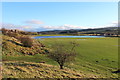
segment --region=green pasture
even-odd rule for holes
[[[98,75],[111,76],[115,75],[115,76],[117,75],[110,73],[113,71],[117,70],[118,68],[118,39],[116,38],[47,38],[45,39],[39,39],[40,41],[48,47],[52,46],[50,45],[55,45],[57,41],[58,42],[62,42],[60,43],[67,45],[65,46],[70,47],[70,44],[67,43],[71,42],[75,42],[79,44],[79,45],[76,49],[77,53],[76,60],[73,62],[69,63],[69,66],[67,63],[66,66],[73,69],[82,70],[86,72],[90,72],[94,73]]]

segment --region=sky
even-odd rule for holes
[[[54,30],[58,30],[79,29],[96,28],[117,26],[118,18],[118,3],[116,2],[3,2],[2,5],[2,27],[4,27],[10,29],[18,29],[28,31],[37,31]]]
[[[120,0],[0,0],[3,2],[118,2]]]

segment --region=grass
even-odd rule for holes
[[[3,61],[21,61],[32,62],[41,63],[39,62],[44,62],[48,64],[56,65],[56,62],[55,62],[47,57],[46,55],[42,54],[38,54],[34,55],[30,56],[32,55],[26,55],[12,56],[5,56],[1,57],[3,58]]]
[[[67,47],[70,47],[69,42],[74,41],[78,43],[80,45],[76,48],[77,54],[76,59],[75,61],[70,63],[66,63],[65,67],[66,67],[72,70],[78,70],[76,71],[84,73],[84,77],[88,78],[90,74],[91,74],[100,78],[109,78],[113,77],[114,78],[118,77],[118,75],[113,73],[112,72],[112,71],[116,71],[118,68],[118,38],[112,38],[106,37],[104,38],[53,38],[37,39],[42,43],[48,48],[50,48],[51,45],[55,45],[55,43],[56,41],[61,42],[64,44],[66,44]],[[58,67],[58,64],[54,61],[50,59],[44,54],[38,54],[30,56],[31,55],[25,55],[19,54],[21,53],[15,53],[21,55],[15,56],[7,56],[3,55],[3,60],[6,61],[21,61],[32,62],[37,64],[39,62],[45,62],[46,64],[53,65]],[[31,68],[32,70],[32,67]]]
[[[24,62],[26,61],[21,62],[13,61],[6,61],[8,62],[4,62],[3,67],[4,67],[3,69],[3,73],[2,73],[4,78],[9,78],[7,77],[12,78],[80,78],[85,76],[81,74],[81,73],[74,70],[68,69],[70,68],[65,68],[64,70],[60,70],[57,66],[54,66],[42,63]],[[95,77],[93,76],[91,75],[91,77]]]
[[[49,47],[51,45],[55,44],[56,41],[62,42],[62,43],[67,45],[68,47],[71,46],[66,44],[71,41],[77,41],[75,42],[79,43],[79,47],[75,50],[78,52],[76,59],[76,61],[67,65],[66,66],[73,69],[80,70],[81,70],[87,73],[95,73],[95,75],[100,75],[106,77],[117,77],[118,75],[112,73],[112,71],[114,71],[118,69],[118,39],[116,38],[54,38],[56,39],[51,38],[49,39],[44,39],[42,40],[41,38],[41,42],[45,44]]]

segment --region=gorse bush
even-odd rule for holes
[[[26,47],[32,47],[33,45],[33,39],[27,36],[23,37],[19,37],[19,39],[25,48]]]

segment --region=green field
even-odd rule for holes
[[[45,44],[45,45],[49,47],[51,45],[55,44],[56,40],[57,41],[61,42],[65,44],[69,47],[71,45],[67,45],[68,42],[74,41],[78,43],[79,43],[79,47],[77,47],[76,52],[77,50],[77,54],[76,61],[73,62],[68,65],[66,65],[67,67],[75,69],[82,71],[84,71],[86,73],[95,73],[96,75],[100,75],[104,76],[103,75],[107,77],[114,76],[118,76],[112,73],[111,72],[118,69],[118,39],[116,38],[48,38],[46,39],[41,39],[40,41]]]
[[[118,77],[118,74],[112,73],[112,71],[116,71],[118,68],[118,38],[48,38],[44,39],[39,39],[39,41],[43,43],[46,47],[50,48],[50,46],[55,44],[55,42],[63,42],[61,43],[66,44],[67,47],[70,47],[70,44],[68,44],[69,42],[74,41],[80,45],[76,48],[77,54],[75,61],[68,63],[65,64],[65,67],[70,68],[68,69],[76,70],[82,73],[84,73],[85,77],[89,77],[88,74],[91,74],[95,76],[99,76],[101,78],[105,78]],[[16,56],[3,56],[3,60],[8,61],[21,61],[34,62],[38,62],[45,61],[45,63],[52,65],[58,66],[58,64],[54,61],[50,59],[44,54],[38,54],[33,56],[25,55],[27,56],[22,55]]]

